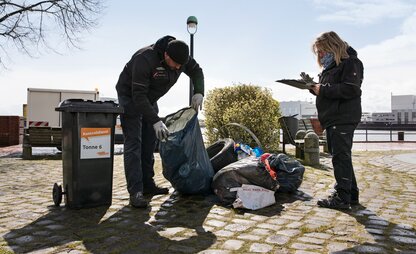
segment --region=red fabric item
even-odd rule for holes
[[[272,169],[269,163],[268,159],[265,159],[264,163],[265,165],[266,170],[268,171],[273,180],[276,180],[277,179],[277,175],[273,168]]]
[[[260,159],[263,164],[265,160],[266,159],[272,154],[268,153],[263,153],[265,154],[261,155]]]
[[[272,168],[271,167],[269,163],[268,158],[271,154],[269,153],[263,153],[265,154],[261,155],[260,160],[263,164],[264,163],[266,169],[269,173],[273,180],[275,180],[277,179],[277,175],[274,169]]]

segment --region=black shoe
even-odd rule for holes
[[[349,203],[346,201],[345,201],[338,196],[338,193],[334,193],[326,199],[322,199],[318,200],[317,204],[322,207],[326,208],[335,209],[350,209],[350,203]]]
[[[360,205],[358,197],[356,198],[351,198],[350,204],[351,206],[356,205]]]
[[[355,192],[352,192],[351,195],[351,199],[350,204],[353,205],[357,205],[361,204],[359,202],[359,194]]]
[[[146,208],[148,206],[148,202],[145,200],[142,192],[137,192],[136,194],[132,195],[130,195],[130,205],[136,208]]]
[[[143,195],[162,195],[170,193],[168,188],[160,187],[154,185],[149,187],[144,187]]]

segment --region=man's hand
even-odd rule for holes
[[[161,121],[158,122],[153,125],[156,135],[156,137],[160,140],[166,139],[170,133],[165,124]]]
[[[198,112],[199,109],[202,110],[203,95],[199,93],[197,93],[193,95],[191,103],[192,108],[193,108]]]

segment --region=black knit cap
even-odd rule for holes
[[[184,42],[180,40],[173,40],[168,43],[167,49],[166,47],[166,52],[172,60],[173,60],[177,63],[182,65],[187,63],[189,59],[189,49],[188,45]]]

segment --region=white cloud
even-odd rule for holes
[[[401,29],[401,33],[395,37],[388,39],[377,44],[367,46],[358,50],[359,56],[363,61],[365,68],[365,77],[363,85],[363,107],[368,111],[391,111],[390,95],[412,94],[416,95],[416,78],[415,74],[416,66],[416,12],[404,21]]]
[[[321,0],[314,0],[314,2],[317,6],[322,8],[327,13],[320,16],[318,20],[327,22],[328,21],[333,21],[346,22],[354,24],[373,24],[381,20],[388,18],[398,18],[406,16],[413,12],[416,7],[414,1],[401,1],[379,0],[366,1],[364,2],[360,0],[335,0],[331,1]]]
[[[405,20],[402,26],[402,33],[415,36],[416,32],[416,10],[409,18]]]

